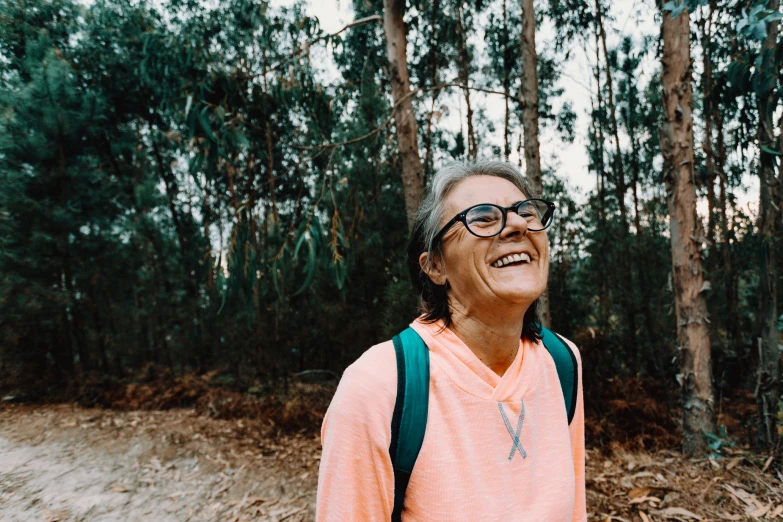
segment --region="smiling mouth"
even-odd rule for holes
[[[531,259],[529,255],[525,253],[521,253],[519,254],[511,254],[503,257],[497,260],[490,265],[493,267],[498,268],[515,265],[527,264],[531,263]]]

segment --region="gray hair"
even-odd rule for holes
[[[439,230],[445,207],[445,199],[455,186],[465,179],[473,176],[482,175],[493,176],[508,180],[518,188],[529,198],[539,197],[538,193],[534,195],[526,177],[514,166],[507,162],[488,159],[478,159],[473,161],[457,162],[450,162],[438,171],[434,176],[415,218],[414,227],[420,222],[426,252],[432,252],[433,240]]]
[[[445,208],[445,200],[454,187],[462,181],[473,176],[484,175],[493,176],[508,180],[529,198],[541,196],[533,192],[526,178],[519,170],[509,163],[495,160],[481,159],[464,162],[452,162],[440,169],[433,178],[415,218],[407,251],[407,263],[410,277],[420,299],[420,308],[425,322],[443,321],[446,328],[450,325],[451,317],[448,301],[449,284],[438,285],[433,282],[420,266],[419,258],[423,252],[428,253],[428,264],[434,254],[440,254],[440,245],[432,244],[438,232]],[[538,317],[538,299],[525,312],[523,329],[521,336],[535,343],[540,337],[540,329]]]

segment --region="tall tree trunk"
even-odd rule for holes
[[[708,449],[705,433],[714,432],[714,405],[711,372],[711,358],[706,301],[702,288],[705,282],[700,251],[702,232],[696,212],[696,189],[694,181],[694,169],[692,99],[689,15],[687,9],[674,18],[670,11],[663,11],[663,87],[664,119],[660,135],[664,175],[670,219],[670,231],[673,266],[673,276],[680,372],[677,379],[680,383],[683,409],[683,450],[688,455],[701,455]]]
[[[459,40],[459,46],[458,50],[459,58],[459,67],[458,67],[460,82],[465,86],[464,93],[467,115],[467,130],[468,158],[475,159],[477,155],[477,150],[474,126],[473,123],[473,112],[471,102],[469,85],[470,87],[470,59],[467,46],[467,38],[465,34],[462,12],[462,6],[463,0],[456,0],[457,24]]]
[[[438,46],[437,17],[440,10],[440,4],[439,0],[434,0],[431,6],[430,21],[430,82],[432,87],[438,84]],[[432,121],[435,109],[436,101],[442,89],[434,89],[431,95],[431,106],[427,121],[426,142],[423,183],[426,184],[427,180],[431,178],[433,167],[432,142]]]
[[[640,164],[639,159],[640,147],[636,131],[636,124],[635,119],[637,99],[634,88],[635,78],[629,69],[626,78],[629,86],[628,106],[626,126],[629,135],[631,147],[631,156],[630,160],[632,178],[631,182],[633,205],[633,219],[635,230],[635,245],[633,256],[635,262],[638,282],[648,342],[650,346],[656,346],[658,334],[653,315],[653,311],[650,300],[651,296],[647,270],[644,266],[648,259],[644,229],[641,224],[639,192]],[[649,360],[644,350],[639,350],[639,357],[643,362]]]
[[[272,133],[270,121],[269,106],[267,102],[268,95],[267,74],[268,66],[266,48],[264,48],[263,55],[264,110],[265,130],[265,140],[267,156],[267,170],[269,189],[269,193],[272,210],[272,215],[276,224],[278,220],[278,216],[276,196],[273,149],[272,140]],[[262,217],[266,220],[268,216],[265,215]]]
[[[703,8],[699,23],[702,37],[702,66],[703,70],[702,77],[703,101],[704,134],[702,148],[705,159],[707,194],[707,230],[708,250],[709,254],[705,262],[708,274],[716,274],[717,261],[716,251],[715,188],[716,168],[713,147],[713,73],[711,42],[712,16],[714,10],[711,4],[709,7]],[[707,326],[714,339],[715,327]]]
[[[212,258],[211,237],[211,221],[212,213],[209,198],[209,178],[205,178],[201,208],[203,219],[203,231],[205,242],[205,250],[203,256],[203,262],[208,264],[209,268],[208,271],[206,284],[207,288],[213,288],[215,281],[215,269]]]
[[[779,359],[777,322],[777,286],[775,265],[776,239],[775,225],[779,218],[779,181],[775,171],[775,157],[762,147],[773,148],[775,139],[772,117],[777,108],[775,53],[778,31],[778,21],[767,23],[767,35],[762,48],[761,85],[758,94],[760,160],[760,205],[759,228],[760,239],[759,254],[759,318],[761,322],[761,331],[758,339],[759,363],[757,374],[756,398],[759,410],[759,442],[771,447],[777,437],[776,429],[779,394]],[[779,0],[772,0],[766,5],[769,10],[777,12],[779,8]]]
[[[719,200],[721,223],[721,237],[722,247],[721,252],[722,268],[725,281],[725,297],[727,304],[727,316],[726,329],[730,346],[737,350],[741,349],[742,343],[737,306],[738,301],[736,275],[733,265],[731,253],[731,231],[728,214],[728,200],[727,196],[728,184],[726,169],[726,157],[725,138],[723,128],[723,117],[717,104],[713,104],[714,117],[716,129],[716,166],[719,177],[720,196]],[[744,376],[747,372],[741,372]]]
[[[616,198],[620,214],[621,225],[619,243],[619,251],[622,257],[628,258],[628,236],[629,228],[625,203],[626,186],[622,162],[622,155],[619,137],[619,130],[613,93],[613,81],[610,61],[607,46],[605,29],[603,23],[601,0],[595,0],[596,16],[605,62],[605,79],[607,87],[607,102],[615,150],[612,163]],[[625,344],[629,347],[637,346],[636,335],[636,315],[633,296],[634,297],[631,268],[628,263],[622,263],[619,269],[625,291],[621,292],[621,301],[625,314]],[[633,359],[638,362],[638,357]]]
[[[406,49],[406,29],[403,18],[405,7],[405,0],[384,0],[384,27],[387,43],[387,52],[390,68],[392,95],[396,107],[395,124],[402,174],[403,191],[409,230],[412,226],[419,204],[423,188],[422,167],[417,142],[417,127],[410,89]]]
[[[714,9],[711,2],[706,20],[702,17],[701,25],[702,29],[703,88],[704,135],[703,148],[707,173],[708,209],[708,219],[707,238],[710,242],[710,253],[714,252],[716,242],[715,235],[716,226],[714,206],[715,202],[715,193],[714,189],[716,173],[714,155],[712,144],[713,136],[712,127],[713,123],[712,94],[713,85],[711,41],[712,16]]]
[[[503,75],[503,86],[505,107],[504,118],[504,159],[508,162],[511,150],[509,140],[510,138],[509,130],[510,124],[510,110],[509,106],[510,88],[511,49],[509,45],[508,19],[507,8],[507,0],[503,0]]]
[[[536,23],[533,0],[522,0],[522,29],[520,37],[521,63],[522,68],[520,92],[520,98],[522,102],[522,124],[524,136],[524,147],[526,175],[533,191],[537,194],[543,194],[543,186],[540,159],[539,133],[537,57],[535,42]],[[549,327],[551,322],[550,315],[549,299],[546,291],[539,299],[541,323],[545,326]]]
[[[602,229],[606,230],[605,195],[604,189],[605,181],[604,146],[603,115],[603,96],[601,88],[600,65],[600,39],[599,32],[596,25],[595,38],[595,52],[596,64],[594,74],[596,82],[596,107],[594,111],[595,116],[593,122],[597,137],[595,142],[597,161],[596,172],[597,176],[596,185],[598,201],[598,210],[599,224]],[[599,329],[603,334],[607,332],[611,305],[609,299],[606,273],[599,275],[598,291],[599,304],[598,323]],[[606,234],[600,234],[599,239],[601,252],[606,250],[605,240]]]
[[[627,227],[626,210],[624,202],[624,198],[626,190],[622,163],[619,135],[613,92],[613,81],[606,40],[606,35],[603,23],[602,12],[602,7],[599,0],[596,0],[595,4],[597,25],[605,60],[605,78],[607,89],[607,107],[610,120],[612,134],[615,147],[615,151],[612,164],[616,193],[619,208],[623,225]],[[599,68],[599,61],[595,66]]]

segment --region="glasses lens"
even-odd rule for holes
[[[502,212],[499,208],[492,205],[480,205],[470,209],[466,216],[466,223],[471,232],[480,237],[490,237],[499,233],[502,228],[503,222],[503,216]]]
[[[553,214],[548,204],[544,200],[534,200],[524,201],[518,208],[518,214],[526,219],[529,231],[537,231],[545,229],[551,223]]]

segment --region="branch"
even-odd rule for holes
[[[377,14],[356,20],[345,26],[338,31],[334,33],[323,35],[309,41],[301,48],[273,66],[264,72],[252,75],[246,75],[236,76],[235,78],[247,80],[256,78],[278,70],[290,61],[300,56],[313,45],[328,38],[334,37],[349,29],[369,23],[383,20],[382,16]]]
[[[525,106],[524,100],[500,91],[468,86],[458,83],[450,82],[427,88],[421,88],[411,91],[396,102],[395,103],[389,116],[386,120],[377,127],[364,135],[341,142],[331,143],[325,143],[320,145],[312,146],[299,145],[287,143],[286,145],[299,150],[316,150],[320,151],[309,159],[314,159],[328,149],[353,144],[372,137],[383,129],[393,120],[397,107],[404,101],[413,96],[443,89],[449,87],[453,87],[482,92],[490,94],[498,94],[518,103],[523,107]]]
[[[383,21],[383,17],[377,14],[356,20],[349,24],[344,27],[335,33],[334,33],[329,36],[336,36],[348,29],[362,25],[370,22],[377,21]],[[310,43],[314,43],[326,37],[321,37]]]

